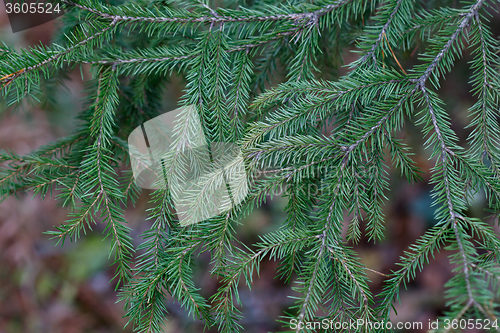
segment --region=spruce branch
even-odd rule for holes
[[[15,66],[16,71],[12,71],[12,66],[5,66],[5,63],[0,62],[0,69],[4,75],[0,80],[1,87],[4,91],[8,91],[12,83],[23,77],[26,79],[20,83],[17,89],[22,89],[24,96],[30,92],[31,88],[31,83],[37,84],[38,77],[29,74],[52,64],[59,64],[65,57],[69,57],[73,54],[81,49],[81,47],[105,36],[106,32],[113,30],[118,21],[114,19],[111,23],[104,27],[96,29],[94,33],[87,36],[76,37],[74,41],[70,40],[71,45],[66,48],[57,47],[52,50],[36,49],[29,53],[12,56],[16,58],[17,62],[21,63],[32,64],[24,67]]]
[[[375,55],[376,51],[383,39],[386,35],[387,30],[391,24],[396,14],[400,9],[401,6],[403,2],[403,0],[398,0],[394,2],[394,7],[390,13],[386,23],[383,26],[378,36],[375,40],[376,41],[372,41],[373,44],[369,52],[364,55],[363,56],[359,62],[362,63],[366,62],[367,60],[371,58],[374,62],[376,61],[376,57]]]
[[[432,228],[417,240],[410,248],[411,252],[406,252],[404,257],[401,258],[401,262],[397,265],[403,266],[397,271],[392,273],[390,278],[387,282],[383,291],[380,295],[384,299],[380,304],[379,310],[384,317],[388,318],[389,313],[395,299],[399,299],[399,288],[401,283],[405,283],[414,277],[417,269],[422,270],[424,265],[429,261],[429,255],[434,256],[435,251],[439,249],[449,238],[450,223],[446,222]]]
[[[155,22],[180,23],[209,23],[212,25],[216,23],[251,22],[255,21],[259,22],[266,21],[292,21],[296,24],[313,24],[321,17],[331,12],[352,0],[345,0],[339,1],[323,6],[312,12],[283,14],[281,15],[250,15],[242,11],[225,10],[219,9],[214,10],[206,6],[202,6],[209,11],[211,15],[206,15],[194,14],[186,12],[182,12],[176,13],[183,17],[176,17],[175,15],[167,16],[139,16],[117,15],[112,14],[110,10],[101,4],[98,10],[88,5],[84,1],[77,3],[70,0],[61,0],[69,6],[78,8],[89,12],[109,20],[124,22],[146,22],[150,23]]]
[[[298,328],[309,321],[388,320],[394,301],[399,301],[399,293],[445,244],[455,274],[446,285],[447,310],[443,318],[460,320],[472,316],[498,318],[500,240],[491,225],[470,215],[469,207],[478,193],[485,193],[489,210],[497,213],[500,208],[498,107],[500,102],[498,43],[489,22],[490,1],[478,0],[458,8],[400,0],[368,3],[356,0],[326,0],[269,5],[260,2],[222,8],[207,2],[131,3],[118,5],[90,0],[62,0],[71,11],[64,18],[58,44],[17,51],[3,44],[0,50],[0,73],[6,105],[18,103],[24,97],[63,83],[59,79],[76,65],[90,65],[92,76],[75,133],[23,156],[10,152],[0,152],[0,198],[31,191],[43,197],[49,194],[72,209],[67,221],[48,233],[58,242],[74,241],[102,220],[111,243],[121,300],[135,332],[160,333],[172,299],[194,318],[201,319],[206,328],[232,333],[244,330],[241,288],[251,287],[264,259],[278,262],[277,274],[299,294],[285,320],[295,320]],[[387,275],[363,266],[349,241],[378,240],[385,236],[384,210],[391,172],[401,173],[410,183],[424,180],[412,151],[420,152],[405,135],[414,124],[420,129],[433,164],[430,175],[437,222],[402,254],[398,269]],[[140,190],[130,167],[134,153],[125,140],[133,129],[165,112],[165,88],[174,72],[186,83],[171,138],[162,155],[163,175],[141,157],[136,162],[166,187],[149,194],[151,227],[133,240],[123,210],[139,201]],[[460,147],[454,124],[440,97],[439,85],[460,56],[471,50],[471,90],[477,101],[470,109],[468,147]],[[287,199],[284,222],[251,246],[239,238],[237,225],[249,214],[282,191]],[[211,297],[196,287],[197,253],[210,255],[208,273],[221,280]],[[336,70],[343,53],[357,46],[358,56],[347,73]],[[370,287],[367,270],[386,278],[382,292],[375,297]],[[216,147],[221,142],[241,149],[241,158],[221,158]],[[196,224],[184,225],[175,199],[180,192],[191,205],[182,217]],[[418,64],[408,70],[407,58],[422,50]],[[240,172],[246,175],[244,181],[228,186],[228,179]],[[197,179],[192,191],[182,186],[192,176]],[[217,188],[227,189],[227,195],[217,195]]]

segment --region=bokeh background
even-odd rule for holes
[[[44,232],[63,222],[68,211],[60,207],[54,199],[48,197],[43,201],[29,193],[22,193],[16,198],[10,198],[0,204],[0,333],[78,333],[82,332],[103,333],[133,332],[131,326],[127,326],[122,303],[118,303],[114,284],[110,283],[114,270],[108,257],[109,242],[102,240],[103,225],[96,225],[94,229],[76,243],[55,246],[52,240]],[[391,186],[385,211],[387,218],[385,241],[373,244],[364,239],[355,247],[365,265],[380,274],[371,271],[367,272],[372,281],[370,286],[375,294],[382,289],[385,274],[396,268],[396,263],[407,247],[435,223],[428,179],[433,162],[428,160],[429,152],[423,150],[419,128],[406,127],[402,137],[414,147],[418,164],[425,173],[425,181],[415,185],[406,183],[397,173],[391,173]],[[76,69],[64,84],[64,89],[55,91],[57,104],[45,107],[24,106],[16,110],[8,109],[0,112],[0,149],[9,149],[21,155],[71,132],[75,125],[74,118],[79,108],[83,87],[82,74]],[[287,295],[294,295],[289,286],[274,278],[277,263],[265,260],[251,292],[243,285],[241,291],[245,319],[241,322],[248,332],[264,332],[285,330],[276,320],[293,302]],[[426,323],[437,318],[445,309],[444,284],[452,275],[447,252],[442,250],[405,290],[401,290],[401,304],[397,304],[398,315],[393,321],[420,321]],[[470,130],[463,130],[468,121],[467,110],[475,101],[469,92],[468,78],[470,74],[467,64],[471,57],[467,52],[447,77],[440,92],[453,121],[453,127],[464,144]],[[277,196],[244,220],[238,230],[238,237],[247,244],[255,243],[260,235],[276,229],[285,218],[283,211],[287,200]],[[0,39],[18,48],[50,43],[56,22],[50,22],[19,33],[12,33],[3,5],[0,0]],[[168,308],[170,314],[164,328],[165,332],[203,332],[203,326],[188,316],[178,304],[170,302]],[[143,192],[137,205],[126,210],[126,218],[133,230],[133,238],[139,243],[139,235],[151,225],[146,219],[148,192]],[[209,260],[205,253],[197,257],[196,283],[203,295],[209,296],[216,290],[218,283],[208,272],[206,264]],[[169,86],[166,104],[174,107],[182,93],[183,81],[177,76]],[[484,211],[485,199],[479,194],[471,207],[470,214],[494,222]],[[500,31],[499,16],[492,19],[496,37]],[[354,59],[354,53],[344,52],[343,60],[346,64]],[[404,67],[408,68],[414,60],[402,59]],[[84,79],[89,78],[88,69],[82,69]],[[337,73],[346,73],[342,67]]]

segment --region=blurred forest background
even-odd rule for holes
[[[0,204],[0,333],[71,333],[90,332],[97,333],[132,332],[132,328],[127,326],[122,303],[118,303],[114,285],[110,284],[114,271],[107,256],[110,244],[100,239],[105,225],[96,225],[94,229],[76,243],[67,243],[63,246],[55,246],[49,236],[42,233],[65,221],[68,211],[59,207],[55,199],[47,197],[44,201],[28,192],[16,198],[10,198]],[[364,239],[355,248],[366,266],[376,272],[368,271],[372,290],[376,293],[382,289],[385,274],[393,270],[404,250],[431,226],[435,223],[429,185],[429,169],[434,163],[428,160],[429,151],[415,150],[417,163],[425,173],[425,182],[414,185],[406,183],[396,172],[391,175],[391,186],[385,211],[387,219],[385,241],[375,244]],[[0,148],[22,154],[70,133],[75,124],[74,117],[80,108],[83,86],[80,70],[76,68],[52,98],[58,103],[34,107],[26,105],[19,109],[2,110],[0,114]],[[397,304],[398,316],[393,316],[394,321],[420,321],[426,323],[437,318],[445,308],[444,284],[452,275],[447,252],[442,250],[401,294],[401,304]],[[260,278],[256,278],[252,292],[244,286],[241,290],[245,318],[242,323],[248,333],[286,330],[276,320],[294,301],[286,296],[293,294],[289,286],[274,278],[276,263],[265,260],[261,268]],[[444,99],[453,121],[453,126],[463,145],[470,130],[463,129],[467,122],[467,109],[475,102],[468,85],[470,55],[466,53],[443,83],[440,94]],[[247,218],[238,229],[238,238],[248,244],[254,243],[260,235],[277,228],[284,219],[285,198],[276,197]],[[50,22],[16,34],[12,33],[2,2],[0,2],[0,39],[18,48],[39,44],[49,44],[57,22]],[[165,332],[203,332],[203,326],[185,313],[177,303],[169,303],[170,320],[165,323]],[[151,222],[147,221],[148,191],[144,191],[137,205],[126,210],[126,219],[133,230],[133,237],[138,240],[141,233],[148,228]],[[196,283],[205,297],[216,291],[218,281],[211,277],[206,268],[209,257],[199,256],[195,273]],[[166,90],[165,111],[173,109],[182,93],[184,83],[180,77],[174,75]],[[469,214],[495,222],[484,210],[485,199],[478,194]],[[421,147],[421,137],[418,128],[406,128],[402,136],[414,147]],[[500,36],[500,15],[492,19],[495,36]],[[345,51],[342,62],[348,63],[354,59],[355,54]],[[414,60],[401,58],[403,67],[409,68]],[[91,78],[85,66],[82,71],[85,79]],[[346,68],[339,68],[334,77],[346,72]],[[276,77],[277,83],[285,77]]]

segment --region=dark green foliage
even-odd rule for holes
[[[79,125],[74,134],[24,156],[1,152],[0,197],[32,190],[38,195],[53,195],[73,210],[65,223],[48,232],[59,242],[77,239],[97,222],[105,223],[116,267],[116,276],[128,317],[138,332],[159,332],[167,314],[167,294],[177,300],[189,314],[221,332],[242,331],[239,289],[246,284],[249,288],[265,257],[280,262],[277,276],[290,283],[300,296],[283,320],[303,322],[323,319],[342,321],[362,319],[374,321],[387,320],[401,289],[421,271],[436,252],[444,248],[453,251],[450,260],[456,268],[454,277],[447,283],[448,319],[499,317],[500,241],[490,225],[467,214],[470,199],[478,192],[485,192],[491,212],[498,213],[500,207],[499,44],[488,25],[497,0],[477,0],[453,8],[444,3],[403,0],[373,1],[349,0],[277,3],[227,1],[218,9],[206,2],[130,2],[120,4],[90,0],[62,0],[70,11],[63,18],[57,45],[16,51],[4,45],[0,50],[0,80],[3,102],[9,106],[28,98],[44,100],[44,89],[76,66],[91,65],[93,79],[88,84],[87,107],[79,113]],[[245,200],[219,216],[188,226],[179,225],[169,189],[160,189],[151,194],[151,229],[142,234],[142,243],[135,248],[122,209],[136,202],[140,190],[128,170],[127,136],[134,128],[162,113],[162,89],[174,71],[187,80],[181,105],[195,105],[209,143],[220,141],[237,143],[243,152],[251,188]],[[381,294],[373,295],[363,266],[348,242],[359,242],[363,223],[369,240],[378,241],[384,238],[384,204],[389,187],[390,164],[412,183],[423,180],[410,148],[398,135],[409,122],[419,127],[434,164],[431,177],[437,223],[402,255],[399,269],[391,273]],[[470,134],[467,144],[461,147],[438,91],[441,83],[467,48],[472,54],[470,87],[478,101],[470,108]],[[288,200],[287,219],[279,229],[263,236],[252,248],[235,238],[235,225],[283,186]],[[210,271],[222,281],[217,292],[206,300],[193,282],[193,255],[201,251],[211,253]],[[336,75],[341,54],[350,46],[360,56],[348,66],[350,70],[340,78]],[[418,48],[418,64],[405,69],[400,60]],[[285,82],[277,82],[283,70]],[[346,223],[347,236],[341,236]]]

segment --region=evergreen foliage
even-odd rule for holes
[[[0,197],[6,197],[31,190],[39,196],[53,195],[72,211],[66,222],[49,232],[58,242],[75,241],[96,223],[105,223],[117,271],[116,278],[129,320],[138,332],[159,332],[167,314],[167,295],[178,301],[189,314],[220,332],[242,332],[239,289],[251,285],[263,259],[279,261],[278,277],[292,284],[300,297],[282,320],[303,322],[322,319],[387,321],[401,289],[417,275],[440,248],[452,251],[450,261],[455,265],[454,277],[447,283],[448,319],[499,317],[500,240],[489,224],[468,215],[469,200],[478,192],[485,192],[490,210],[496,214],[500,209],[499,44],[488,25],[497,0],[477,0],[456,5],[449,1],[377,0],[326,0],[279,3],[226,0],[217,7],[205,1],[132,1],[62,0],[67,10],[54,44],[17,51],[4,44],[0,50],[0,81],[4,106],[16,105],[25,99],[46,102],[48,89],[76,67],[90,66],[93,77],[87,88],[87,105],[78,113],[79,125],[73,134],[22,157],[12,152],[1,152]],[[136,202],[140,191],[130,172],[121,172],[130,163],[125,139],[134,128],[162,113],[162,91],[172,72],[181,73],[187,82],[181,105],[195,105],[208,141],[236,142],[243,151],[251,188],[245,200],[219,216],[188,226],[179,225],[169,189],[160,189],[150,194],[152,228],[142,235],[142,243],[135,247],[122,211]],[[401,256],[400,267],[387,278],[383,292],[376,296],[369,290],[366,269],[348,244],[359,242],[363,223],[368,237],[375,242],[384,238],[384,205],[389,188],[388,173],[391,165],[412,183],[423,180],[410,149],[397,135],[411,123],[420,129],[434,164],[431,179],[437,222]],[[461,146],[439,94],[440,84],[466,49],[472,53],[470,87],[478,101],[470,108],[469,141]],[[250,247],[236,239],[235,225],[279,188],[285,188],[287,219],[278,230],[262,236],[260,242]],[[211,273],[222,281],[216,294],[206,300],[193,282],[193,256],[201,250],[211,253]],[[340,56],[349,47],[359,54],[345,75],[337,77]],[[401,59],[408,58],[416,47],[420,54],[414,67],[403,68]],[[275,78],[279,67],[286,71],[286,81],[277,85]],[[345,239],[342,235],[343,225],[349,225]],[[318,191],[303,191],[313,185]]]

